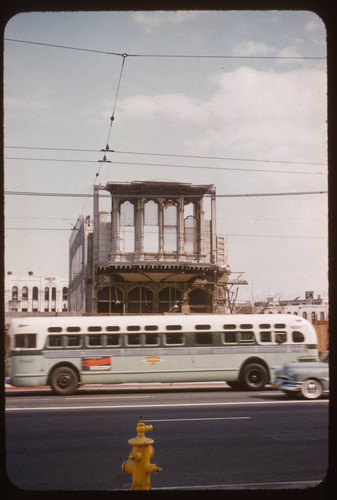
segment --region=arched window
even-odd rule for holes
[[[32,296],[33,300],[38,300],[38,294],[39,296],[38,287],[36,286],[34,286],[32,290]]]
[[[317,322],[317,317],[315,312],[312,312],[311,315],[311,323],[315,325]]]
[[[22,289],[22,300],[28,300],[28,288],[27,286],[23,286]]]
[[[49,287],[45,287],[45,300],[48,301],[49,301]]]
[[[18,300],[18,288],[17,286],[13,286],[12,289],[12,300]]]
[[[195,215],[195,205],[192,203],[190,203],[185,206],[184,211],[184,223],[185,245],[185,252],[190,253],[198,253],[198,238],[197,229],[198,231],[197,219]]]
[[[66,301],[68,297],[68,289],[67,287],[63,287],[62,292],[62,300]]]
[[[99,290],[97,296],[98,300],[97,309],[98,313],[123,313],[123,295],[121,290],[114,286],[109,286]]]
[[[134,206],[131,202],[127,201],[122,203],[120,207],[120,249],[122,253],[133,253],[135,250],[135,222],[134,211]]]
[[[181,294],[180,290],[175,287],[166,287],[158,293],[159,313],[168,312],[181,312]]]
[[[56,287],[54,287],[53,286],[52,291],[51,297],[54,302],[56,299]]]
[[[142,286],[134,288],[129,292],[128,297],[128,313],[153,313],[153,292],[149,289]]]
[[[304,311],[302,315],[304,319],[307,319],[307,313],[305,312]]]
[[[158,253],[159,249],[159,228],[158,207],[157,203],[151,200],[146,202],[144,208],[144,252],[153,253]]]
[[[178,233],[177,218],[177,207],[174,205],[167,205],[164,209],[164,251],[168,252],[177,253],[177,237]]]

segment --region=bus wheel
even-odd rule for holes
[[[303,384],[301,388],[301,392],[303,396],[307,399],[316,399],[320,397],[322,393],[323,389],[321,384],[318,380],[312,379],[307,379]]]
[[[73,393],[76,389],[78,385],[79,380],[76,372],[71,368],[67,366],[61,366],[54,369],[51,375],[50,380],[50,385],[52,389],[56,394],[63,395],[69,395]]]
[[[266,370],[264,366],[260,364],[256,363],[251,363],[244,367],[242,375],[240,379],[246,389],[251,390],[261,390],[266,384],[268,380],[268,375]]]

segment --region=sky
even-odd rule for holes
[[[320,295],[328,291],[327,196],[327,86],[326,35],[324,23],[315,13],[307,11],[236,11],[110,12],[32,12],[17,14],[5,26],[4,41],[5,271],[26,275],[30,270],[39,276],[68,276],[69,236],[79,214],[92,215],[92,192],[94,182],[104,186],[108,181],[126,182],[159,179],[198,184],[215,184],[217,196],[217,235],[227,236],[228,262],[235,279],[241,272],[249,284],[240,288],[238,300],[259,301],[271,296],[286,299],[301,298],[308,289]],[[88,197],[60,196],[60,193],[88,195]],[[100,208],[109,210],[108,200],[102,200]],[[42,193],[58,193],[58,196],[42,196]],[[107,144],[106,162],[102,161]]]

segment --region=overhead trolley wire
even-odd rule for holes
[[[317,191],[286,192],[274,193],[253,193],[221,194],[216,194],[215,197],[218,198],[246,197],[262,197],[285,196],[318,195],[329,193],[327,190],[321,190]],[[17,191],[8,190],[4,191],[4,195],[26,196],[67,197],[93,197],[93,194],[77,193],[69,193],[35,192]],[[187,196],[190,198],[195,197],[200,197],[200,194],[191,194]],[[111,198],[111,195],[100,195],[100,197],[105,198]],[[127,197],[139,197],[139,194],[131,194]],[[210,197],[211,195],[207,194],[203,195],[206,197]],[[177,196],[173,194],[171,195],[165,195],[170,197],[172,196]]]
[[[122,165],[132,165],[152,167],[181,168],[192,169],[201,169],[212,170],[253,172],[270,173],[295,174],[312,175],[327,175],[326,172],[315,172],[288,170],[260,169],[237,167],[204,166],[192,165],[184,165],[180,164],[178,165],[159,163],[120,161],[112,161],[106,160],[106,156],[104,154],[103,160],[100,161],[101,164],[96,175],[95,180],[98,176],[103,163],[106,163]],[[6,157],[5,160],[39,161],[52,162],[81,163],[98,163],[94,160],[68,159],[44,158],[17,157]]]
[[[327,166],[327,164],[322,162],[293,161],[289,160],[260,159],[254,158],[226,157],[198,155],[165,153],[147,152],[124,151],[109,149],[108,152],[111,153],[127,155],[135,155],[156,156],[167,157],[201,159],[213,160],[232,161],[267,163],[290,164],[320,166]],[[5,149],[39,150],[54,151],[81,152],[95,152],[104,151],[106,150],[75,148],[60,148],[44,147],[22,146],[5,146]]]
[[[294,60],[325,60],[326,56],[264,56],[244,55],[240,55],[202,54],[194,55],[196,54],[131,54],[121,53],[92,49],[54,44],[30,41],[10,38],[4,38],[5,41],[29,44],[37,45],[55,48],[86,52],[110,55],[123,57],[125,59],[126,56],[131,57],[158,58],[190,58],[197,59],[195,58],[204,59],[271,59]]]

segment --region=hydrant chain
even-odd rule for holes
[[[127,460],[122,465],[122,470],[127,473],[132,475],[133,482],[132,483],[132,490],[151,490],[150,474],[162,471],[162,468],[150,463],[150,460],[154,454],[154,450],[152,445],[154,440],[145,436],[145,432],[153,430],[153,426],[144,424],[141,417],[137,427],[137,438],[132,438],[127,442],[132,446],[132,450]]]

